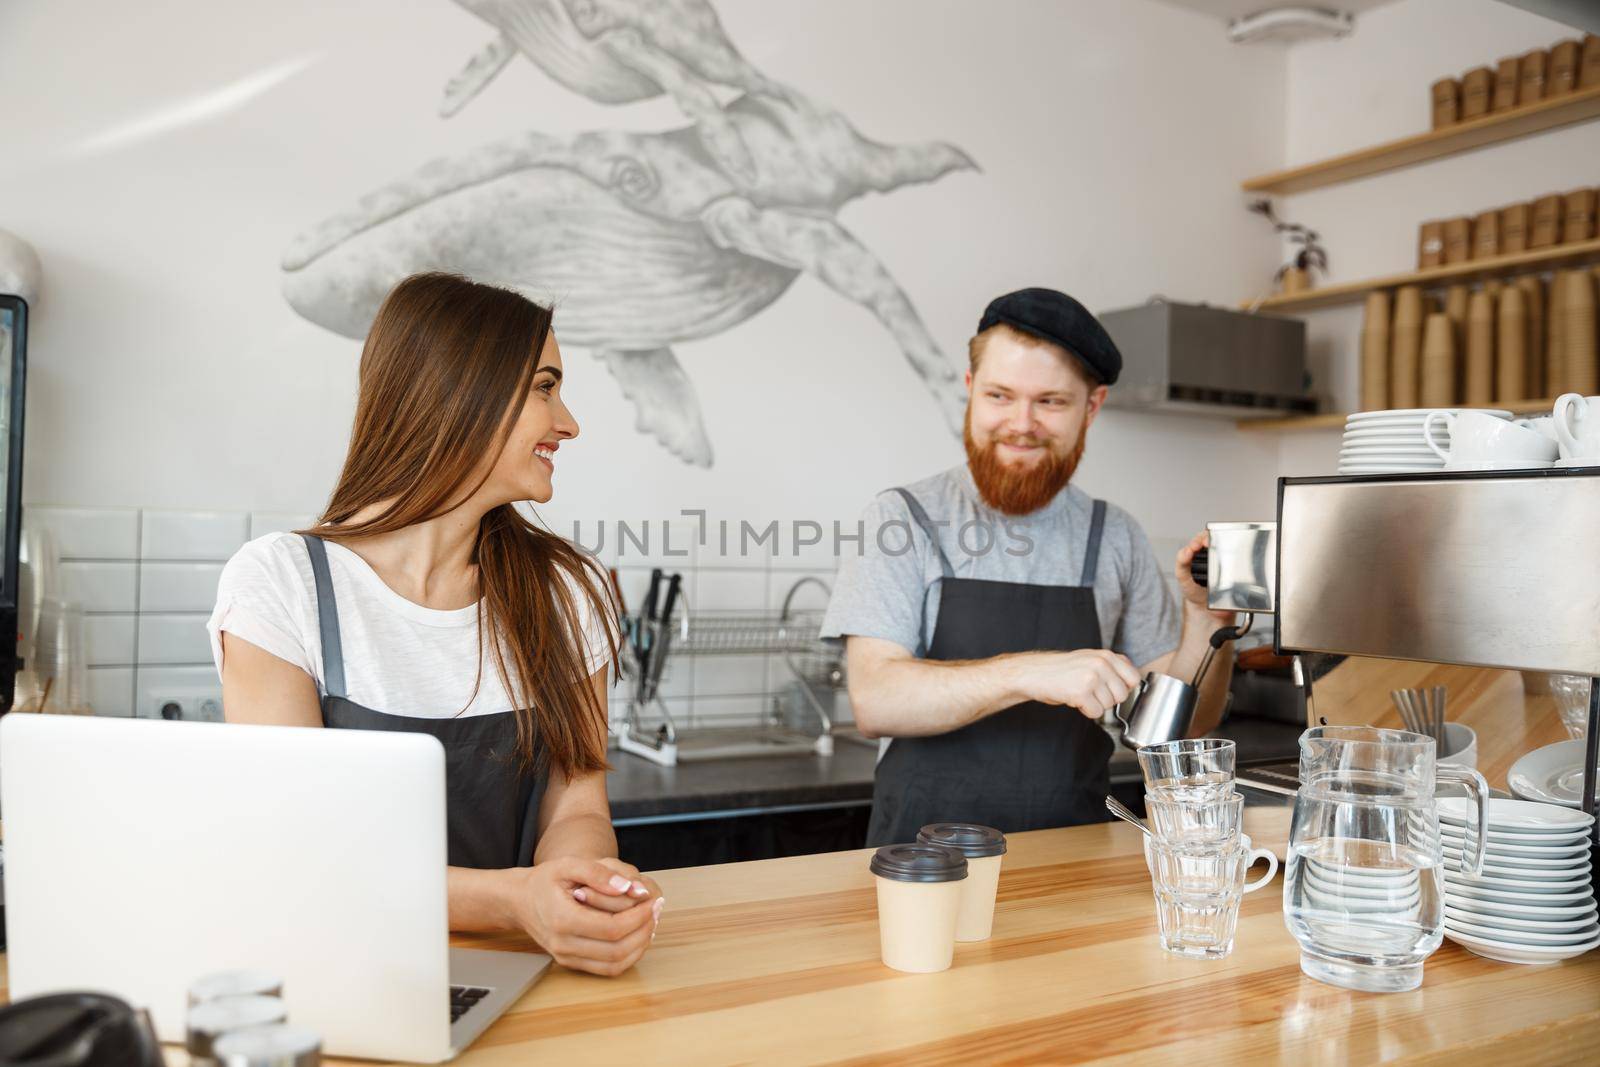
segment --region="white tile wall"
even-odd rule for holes
[[[273,532],[289,532],[311,527],[315,521],[315,517],[308,514],[254,512],[249,515],[248,537],[252,540]]]
[[[206,665],[213,661],[206,627],[208,614],[161,614],[143,613],[138,618],[138,661],[140,665]]]
[[[88,696],[90,706],[96,714],[127,717],[133,714],[133,694],[135,670],[131,667],[117,668],[90,668],[87,672]]]
[[[767,602],[766,576],[762,571],[751,569],[698,569],[693,573],[689,591],[691,608],[732,609],[764,609]]]
[[[61,548],[62,595],[85,607],[90,698],[99,714],[159,716],[162,701],[177,700],[188,717],[205,717],[220,703],[220,684],[213,667],[205,628],[223,563],[248,539],[309,526],[314,518],[308,514],[29,507],[25,521],[49,527]],[[684,573],[686,602],[694,610],[775,610],[794,581],[813,573],[832,585],[831,531],[825,531],[824,543],[793,556],[793,531],[780,525],[782,555],[738,554],[737,527],[730,531],[730,554],[722,555],[715,525],[706,546],[699,546],[697,521],[651,522],[647,554],[631,542],[619,549],[616,524],[608,524],[602,561],[617,568],[627,604],[637,612],[647,590],[651,566]],[[668,658],[660,688],[681,725],[754,721],[762,715],[766,693],[789,679],[778,657],[743,655]],[[613,722],[623,714],[632,685],[627,679],[609,693]],[[826,603],[820,589],[803,592],[799,605],[812,608]],[[580,531],[591,546],[596,530]]]
[[[212,607],[221,566],[248,537],[254,520],[265,528],[274,517],[236,512],[117,509],[30,506],[24,513],[24,523],[51,531],[61,560],[58,596],[85,609],[85,649],[90,703],[97,713],[112,715],[159,715],[158,700],[177,695],[192,718],[220,707],[220,683],[212,666],[204,624]],[[277,516],[294,523],[299,516]]]
[[[759,655],[701,656],[695,659],[694,695],[697,700],[707,696],[745,695],[765,693],[768,688],[769,675],[787,677],[786,669],[780,663],[775,667],[768,661],[777,658]]]
[[[223,563],[185,563],[141,562],[140,609],[147,612],[210,612],[215,604],[217,587]]]
[[[111,666],[131,667],[136,661],[136,630],[137,616],[132,614],[119,615],[89,615],[84,618],[84,630],[87,647],[85,663],[90,667]]]
[[[138,554],[138,534],[139,512],[134,509],[73,508],[28,506],[23,509],[25,525],[50,531],[61,559],[136,559]]]
[[[137,610],[137,564],[131,562],[123,563],[64,561],[59,568],[61,584],[60,599],[80,605],[85,612],[132,612]]]
[[[163,511],[142,511],[142,534],[140,555],[143,560],[226,560],[244,543],[248,535],[249,515],[233,512]]]

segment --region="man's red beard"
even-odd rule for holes
[[[1085,449],[1087,424],[1082,425],[1076,444],[1064,451],[1054,439],[1021,436],[998,436],[984,446],[979,446],[973,437],[971,429],[971,412],[969,407],[964,428],[964,441],[970,469],[980,495],[988,506],[1004,514],[1018,516],[1029,514],[1045,506],[1067,485],[1079,465]],[[1002,443],[1023,446],[1043,445],[1047,451],[1042,459],[1031,464],[1011,463],[1003,461],[997,449]]]

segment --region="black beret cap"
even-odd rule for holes
[[[978,333],[1002,323],[1067,349],[1106,385],[1114,384],[1119,376],[1123,361],[1120,353],[1109,335],[1095,317],[1075,299],[1059,291],[1042,288],[1028,288],[1009,293],[993,300],[985,310],[978,326]]]

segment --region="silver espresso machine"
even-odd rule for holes
[[[1318,724],[1313,663],[1323,653],[1600,677],[1600,552],[1595,551],[1600,523],[1600,467],[1280,479],[1276,523],[1213,523],[1203,576],[1211,608],[1271,615],[1275,650],[1293,658],[1311,724]],[[1597,749],[1600,745],[1600,684],[1591,683],[1581,807],[1595,813]],[[1590,844],[1600,851],[1599,821]]]

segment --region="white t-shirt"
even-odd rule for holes
[[[419,717],[489,714],[513,709],[489,648],[484,647],[481,679],[478,670],[479,657],[477,605],[444,611],[420,606],[392,591],[360,556],[335,542],[326,541],[329,568],[339,619],[348,699],[376,712]],[[223,658],[220,633],[224,630],[306,671],[325,693],[324,669],[313,572],[305,543],[297,534],[272,533],[247,543],[227,563],[220,578],[215,609],[208,623],[214,659],[220,675]],[[584,596],[576,595],[589,675],[599,670],[609,659],[603,620],[596,617]]]

